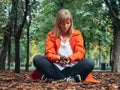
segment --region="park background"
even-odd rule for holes
[[[60,9],[65,8],[69,9],[72,14],[74,22],[74,28],[79,30],[81,31],[85,41],[86,54],[85,57],[88,58],[93,58],[95,62],[95,69],[106,69],[110,70],[114,72],[120,72],[120,39],[119,41],[120,35],[120,1],[118,0],[1,0],[0,3],[0,57],[0,69],[11,69],[15,71],[17,73],[19,73],[21,69],[24,70],[33,70],[34,68],[32,61],[34,56],[38,54],[40,54],[44,55],[45,53],[45,39],[48,32],[51,31],[54,25],[56,14]]]
[[[0,90],[120,90],[120,0],[0,0]],[[63,8],[69,9],[72,14],[74,22],[74,28],[80,30],[83,36],[85,41],[84,46],[85,44],[86,51],[85,58],[93,58],[95,62],[95,66],[92,76],[101,82],[98,84],[83,82],[76,83],[72,83],[60,81],[54,81],[51,83],[45,83],[41,80],[35,81],[30,81],[30,77],[33,72],[35,68],[34,68],[32,60],[35,55],[40,54],[45,55],[45,39],[48,32],[52,30],[57,12]]]

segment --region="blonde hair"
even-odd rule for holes
[[[70,30],[69,28],[68,34],[69,38],[71,36],[73,28],[73,21],[72,16],[69,10],[67,9],[61,9],[57,14],[54,27],[53,30],[55,39],[56,38],[58,38],[62,33],[60,29],[60,24],[65,21],[65,20],[70,19],[71,23]]]

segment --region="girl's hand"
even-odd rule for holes
[[[69,58],[64,56],[63,59],[63,63],[64,61],[63,66],[65,66],[70,63],[70,59]]]
[[[57,63],[62,66],[63,65],[63,61],[61,60],[61,56],[58,56],[57,61],[56,59],[56,63]]]
[[[61,66],[65,66],[70,63],[70,59],[68,57],[64,56],[59,56],[56,62],[57,63],[61,65]]]

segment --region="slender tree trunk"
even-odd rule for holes
[[[3,46],[1,47],[3,47],[1,52],[0,59],[0,70],[3,70],[1,69],[5,70],[5,65],[7,52],[8,51],[9,39],[10,39],[9,35],[5,35],[3,39]]]
[[[15,73],[19,73],[20,71],[20,45],[19,41],[20,39],[16,37],[15,40]]]
[[[8,71],[10,68],[11,56],[11,39],[9,39],[9,43],[8,54]]]
[[[26,18],[28,14],[28,12],[29,0],[25,0],[25,11],[24,9],[25,13],[24,11],[23,21],[22,21],[20,26],[17,28],[17,17],[18,13],[16,8],[16,12],[15,10],[16,14],[16,17],[14,23],[15,24],[14,27],[14,31],[15,37],[14,35],[15,39],[15,73],[19,73],[20,71],[20,40],[21,34],[23,30],[24,26],[26,22]],[[17,7],[18,7],[18,3],[16,2],[15,2]]]
[[[113,53],[113,45],[111,45],[110,48],[110,63],[109,61],[110,66],[113,67],[113,63],[112,57]],[[113,69],[112,67],[111,70],[112,72],[113,70]]]
[[[24,70],[28,71],[29,69],[29,31],[30,23],[27,27],[27,56],[26,69]]]
[[[28,22],[27,25],[27,53],[26,62],[26,66],[25,70],[28,71],[29,69],[29,38],[30,40],[29,34],[31,22],[32,17],[31,14],[31,8],[30,10],[31,6],[29,5],[27,11],[28,9],[28,15],[29,17],[27,21]],[[29,1],[27,2],[29,3]]]

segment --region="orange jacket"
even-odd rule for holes
[[[75,61],[79,61],[83,59],[85,54],[84,41],[82,36],[80,32],[81,31],[75,30],[73,30],[72,35],[70,39],[70,45],[72,49],[73,53],[73,54],[68,57],[71,59],[71,63]],[[60,45],[60,38],[55,39],[54,36],[53,32],[51,32],[53,31],[49,32],[47,37],[46,40],[46,54],[45,54],[48,60],[53,61],[51,62],[55,62],[57,59],[58,55],[57,55]]]

